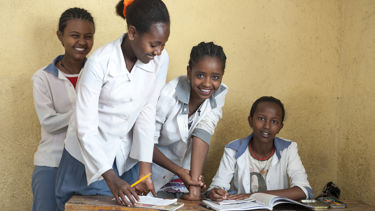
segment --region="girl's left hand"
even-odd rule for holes
[[[153,183],[152,178],[150,175],[149,177],[144,180],[135,186],[135,191],[136,191],[138,195],[146,195],[151,191],[152,195],[156,197],[156,194]],[[140,178],[144,177],[140,175],[139,178]]]
[[[190,186],[189,189],[189,193],[187,194],[183,194],[181,198],[181,199],[193,201],[197,201],[201,199],[200,193],[201,195],[200,187],[196,186]]]
[[[184,169],[178,173],[179,178],[181,178],[185,185],[189,190],[190,186],[200,186],[202,190],[202,191],[206,188],[206,184],[204,183],[204,179],[202,175],[198,178],[198,181],[192,179],[190,173],[190,171],[186,169]]]
[[[228,200],[240,200],[249,198],[251,194],[232,194],[234,195],[229,195],[228,198]]]

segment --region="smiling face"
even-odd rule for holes
[[[187,69],[187,74],[191,84],[191,98],[197,101],[201,101],[202,102],[210,97],[220,86],[222,80],[223,74],[223,64],[218,58],[209,56],[204,56],[194,65],[190,68],[189,66]]]
[[[155,23],[150,26],[150,30],[148,32],[142,33],[137,32],[133,26],[129,27],[129,33],[128,31],[129,40],[131,40],[130,44],[133,51],[135,55],[138,59],[144,63],[150,62],[155,56],[159,56],[163,50],[167,41],[169,37],[170,32],[170,28],[169,23]]]
[[[260,102],[257,106],[253,116],[248,118],[249,124],[252,129],[253,129],[254,141],[259,141],[265,143],[273,143],[272,141],[282,128],[283,127],[282,118],[282,110],[280,106],[275,103],[271,102]]]
[[[57,31],[57,35],[65,49],[65,57],[71,58],[75,60],[83,60],[91,50],[93,45],[94,29],[94,24],[87,20],[77,19],[72,19],[68,21],[67,20],[67,24],[63,32]]]

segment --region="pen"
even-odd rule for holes
[[[143,177],[132,184],[131,187],[133,187],[144,180],[152,174],[150,173],[149,173]]]

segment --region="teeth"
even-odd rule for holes
[[[75,48],[75,50],[80,51],[84,51],[86,49],[82,48]]]
[[[209,89],[201,89],[201,91],[207,94],[211,92],[210,91]]]

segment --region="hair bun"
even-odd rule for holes
[[[125,19],[126,16],[126,8],[135,1],[133,0],[124,0],[123,3],[124,6],[123,11],[123,15]]]

